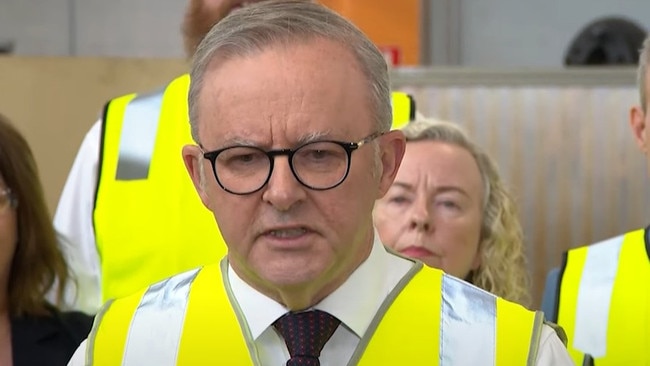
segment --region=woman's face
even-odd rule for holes
[[[388,192],[383,198],[377,201],[374,212],[374,221],[383,243],[406,256],[418,259],[432,267],[439,268],[450,274],[460,278],[466,278],[470,271],[478,268],[480,264],[479,246],[482,216],[483,187],[479,169],[475,160],[467,150],[456,145],[437,141],[407,142],[406,152],[395,180]]]
[[[8,279],[12,260],[16,249],[17,241],[17,218],[16,209],[11,204],[10,195],[7,187],[0,177],[0,286],[6,286]]]

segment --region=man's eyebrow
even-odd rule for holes
[[[300,145],[312,142],[326,139],[331,138],[331,130],[326,130],[328,131],[311,131],[303,134],[298,137],[297,142],[296,140],[297,145]]]
[[[308,143],[312,142],[331,138],[331,131],[311,131],[300,135],[296,141],[295,146],[299,146]],[[266,148],[265,144],[261,144],[257,141],[246,138],[239,136],[234,136],[223,141],[220,145],[224,148],[232,146],[253,146],[257,147]]]
[[[238,136],[234,136],[236,137],[231,137],[226,139],[220,143],[219,142],[220,147],[218,148],[225,148],[235,146],[256,146],[260,145],[256,141]]]
[[[257,142],[253,141],[253,140],[237,136],[228,139],[224,141],[225,146],[226,145],[257,145]]]

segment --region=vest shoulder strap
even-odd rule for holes
[[[116,98],[108,103],[103,120],[104,129],[119,129],[119,141],[117,166],[115,176],[115,180],[129,180],[146,179],[148,175],[151,159],[153,155],[164,97],[168,93],[175,93],[178,89],[186,94],[189,87],[189,76],[183,75],[174,80],[164,87],[149,93],[141,94],[133,94]],[[180,98],[184,103],[187,98]]]

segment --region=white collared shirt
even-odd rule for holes
[[[342,322],[321,352],[320,361],[322,366],[339,366],[347,364],[359,342],[383,301],[412,266],[412,262],[389,253],[378,240],[375,240],[369,256],[340,287],[313,308],[325,311],[337,317]],[[262,294],[246,283],[229,267],[228,274],[231,288],[244,317],[255,344],[260,361],[262,366],[273,366],[284,365],[289,358],[289,353],[284,342],[272,326],[273,322],[288,311],[285,307]],[[536,366],[569,366],[574,365],[561,341],[550,327],[544,325],[541,333],[539,349],[536,362]],[[67,366],[85,366],[86,340],[76,351]]]
[[[312,308],[327,312],[341,320],[341,324],[324,347],[321,353],[320,361],[322,366],[336,366],[345,365],[351,357],[362,336],[366,331],[383,301],[414,264],[402,258],[389,254],[378,240],[375,240],[370,255],[340,287]],[[289,353],[284,341],[278,334],[272,324],[277,319],[290,310],[255,290],[245,282],[230,267],[228,272],[231,287],[253,337],[262,365],[284,365],[289,358]]]

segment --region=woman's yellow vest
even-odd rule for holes
[[[100,161],[94,213],[94,228],[100,263],[102,300],[123,297],[170,276],[205,264],[219,261],[226,254],[226,247],[212,215],[202,204],[182,161],[181,149],[185,145],[194,143],[191,137],[187,103],[190,76],[184,75],[172,81],[164,90],[145,95],[132,94],[114,99],[107,104],[103,120]],[[415,114],[413,97],[396,91],[393,95],[394,125],[400,126],[413,119]]]
[[[530,312],[519,305],[505,301],[473,286],[418,263],[385,300],[347,365],[482,365],[535,365],[542,323],[541,313]],[[107,303],[97,317],[87,345],[86,364],[96,366],[133,366],[150,365],[163,366],[186,365],[260,365],[254,342],[228,284],[226,260],[220,265],[210,265],[175,276],[130,296]]]
[[[592,358],[595,366],[622,365],[650,365],[650,265],[648,253],[646,249],[645,230],[637,230],[602,242],[568,251],[560,285],[558,312],[558,324],[564,328],[569,339],[568,349],[576,365],[583,365],[585,357]]]

